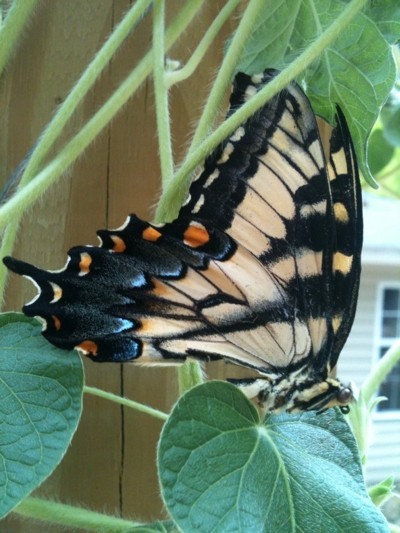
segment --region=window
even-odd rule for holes
[[[380,315],[379,319],[377,344],[379,357],[383,356],[397,338],[400,338],[400,287],[392,286],[386,286],[381,288],[380,310],[379,308]],[[396,410],[400,410],[400,363],[398,363],[387,377],[384,383],[381,384],[379,391],[379,396],[384,396],[389,399],[378,404],[377,409],[380,412],[386,412]]]

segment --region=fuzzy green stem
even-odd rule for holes
[[[38,3],[37,0],[14,0],[2,26],[0,30],[0,74],[2,73],[4,68],[8,62],[9,58],[16,48],[16,43],[20,37],[26,23],[29,17]]]
[[[140,523],[127,520],[68,505],[35,497],[26,497],[13,511],[13,513],[23,516],[68,527],[69,530],[83,529],[100,533],[105,533],[126,532],[131,531],[133,527],[142,525]]]
[[[366,402],[362,390],[360,390],[359,395],[356,402],[350,407],[350,411],[346,419],[352,431],[358,447],[361,463],[364,467],[367,461],[368,451],[370,445],[371,425],[371,407]]]
[[[151,0],[138,0],[129,10],[87,67],[79,79],[57,111],[43,133],[33,151],[21,178],[21,186],[28,182],[36,174],[46,155],[51,147],[62,131],[67,122],[73,114],[80,103],[93,86],[96,80],[104,69],[109,63],[112,57],[126,38],[130,34],[141,18],[151,2]]]
[[[366,379],[362,387],[363,395],[366,403],[368,404],[373,398],[377,392],[381,383],[383,382],[385,378],[400,360],[400,340],[395,342],[373,368],[371,372]]]
[[[179,367],[178,375],[179,393],[180,396],[195,386],[200,384],[204,382],[203,374],[200,363],[196,361],[191,360],[187,360],[183,365]]]
[[[246,43],[254,30],[254,27],[261,14],[265,9],[265,3],[258,0],[250,0],[227,51],[208,98],[195,132],[188,153],[188,157],[194,151],[207,136],[212,128],[216,119],[221,102],[227,90],[230,85],[234,74],[238,59],[241,55]]]
[[[333,23],[285,69],[252,98],[242,106],[230,117],[226,120],[195,149],[183,163],[160,198],[156,214],[156,219],[166,222],[170,221],[175,217],[177,210],[182,203],[187,193],[187,182],[189,177],[198,164],[202,162],[209,153],[238,127],[242,124],[263,105],[286,86],[291,81],[316,60],[326,47],[336,40],[341,33],[361,10],[367,0],[352,0]]]
[[[152,51],[150,51],[140,62],[134,70],[96,113],[48,165],[30,182],[20,191],[15,194],[5,205],[0,208],[0,229],[4,227],[15,214],[23,212],[43,194],[57,179],[78,157],[115,115],[151,72],[152,66]],[[180,11],[167,30],[165,38],[165,45],[168,50],[184,31],[202,5],[201,0],[190,0]]]
[[[347,420],[352,430],[358,445],[362,464],[364,465],[367,461],[372,431],[371,430],[372,421],[371,416],[376,405],[379,400],[376,396],[379,387],[387,375],[400,360],[400,341],[397,341],[385,354],[374,367],[366,379],[362,386],[356,403],[351,408]]]
[[[241,0],[229,0],[221,10],[213,21],[189,59],[183,67],[175,71],[168,72],[165,74],[167,87],[170,87],[190,77],[200,63],[207,51],[214,41],[220,30],[223,25],[230,16]]]
[[[161,411],[150,407],[140,403],[102,390],[94,387],[87,386],[85,385],[83,390],[86,393],[103,398],[104,399],[123,405],[135,410],[165,421],[168,419],[168,415]]]
[[[164,185],[171,179],[174,170],[171,139],[169,109],[168,94],[168,90],[165,83],[165,58],[164,35],[165,9],[165,4],[164,0],[155,0],[153,8],[153,51],[154,61],[153,72],[155,99],[158,139],[162,181]]]

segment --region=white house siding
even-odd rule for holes
[[[372,443],[367,456],[367,463],[366,478],[368,483],[375,483],[380,481],[387,477],[393,475],[397,481],[397,486],[400,479],[400,418],[398,414],[396,419],[385,419],[381,417],[384,415],[377,415],[373,424]]]
[[[400,283],[400,271],[398,266],[376,265],[368,264],[363,266],[357,312],[352,330],[340,358],[338,368],[338,375],[345,383],[348,379],[360,387],[372,368],[377,356],[374,343],[378,325],[376,320],[378,300],[378,288],[381,283]],[[372,431],[372,443],[368,455],[366,475],[367,482],[375,483],[393,474],[400,481],[400,412],[375,413]]]

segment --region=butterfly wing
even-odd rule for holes
[[[335,235],[332,265],[331,302],[333,328],[335,335],[330,357],[330,367],[332,368],[336,365],[340,353],[347,339],[355,316],[361,272],[361,255],[363,230],[361,185],[359,180],[357,164],[350,134],[344,115],[338,107],[336,120],[337,125],[332,134],[330,145],[330,158],[328,164],[328,172],[332,193],[335,224]]]
[[[98,247],[77,246],[69,251],[69,261],[62,271],[49,272],[10,258],[5,259],[6,265],[17,273],[30,277],[40,289],[36,299],[24,307],[24,313],[45,319],[44,334],[49,341],[63,348],[77,348],[99,361],[136,361],[147,362],[182,360],[189,356],[204,359],[221,358],[268,373],[279,371],[286,374],[307,364],[327,370],[336,360],[352,321],[344,315],[343,300],[354,312],[359,271],[356,260],[343,269],[338,266],[341,251],[358,257],[360,245],[359,226],[352,221],[360,215],[360,205],[350,188],[358,187],[353,151],[343,116],[335,130],[330,172],[333,196],[314,114],[305,95],[296,83],[292,83],[241,126],[205,161],[204,168],[192,182],[187,201],[174,222],[158,227],[131,216],[122,228],[97,232],[103,243]],[[276,74],[273,70],[257,76],[238,75],[231,101],[231,113]],[[339,200],[347,209],[349,225],[337,213]]]

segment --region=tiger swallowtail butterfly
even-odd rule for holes
[[[67,265],[60,271],[47,271],[10,257],[3,259],[8,268],[31,279],[38,288],[38,296],[23,308],[25,314],[43,319],[45,339],[62,349],[77,349],[95,361],[158,363],[182,362],[187,358],[206,360],[222,359],[257,371],[257,378],[234,380],[249,397],[258,397],[260,403],[270,412],[315,410],[320,411],[339,405],[345,412],[353,398],[352,390],[331,375],[351,328],[355,312],[359,285],[362,238],[361,192],[354,149],[343,113],[338,109],[330,143],[329,161],[325,158],[314,113],[307,98],[297,83],[293,82],[247,120],[206,159],[203,168],[192,181],[187,199],[175,221],[161,225],[150,224],[131,214],[120,229],[98,231],[101,243],[98,247],[78,246],[69,249]],[[230,115],[277,74],[267,69],[262,75],[249,76],[241,73],[236,76],[230,103]]]

